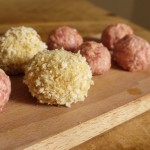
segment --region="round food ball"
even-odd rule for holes
[[[66,26],[61,26],[63,27],[59,27],[53,30],[50,34],[48,40],[48,47],[50,50],[53,49],[57,49],[64,48],[64,49],[69,51],[76,52],[76,51],[81,44],[83,43],[83,39],[81,35],[80,35],[76,29]]]
[[[45,43],[41,41],[40,37],[35,30],[29,27],[20,26],[22,27],[17,27],[9,29],[5,34],[4,36],[0,37],[0,66],[6,73],[11,74],[16,74],[25,72],[23,70],[24,65],[36,54],[41,51],[42,51],[47,48],[46,44]]]
[[[110,53],[107,48],[103,46],[103,44],[92,41],[88,41],[86,42],[85,42],[81,45],[79,49],[80,49],[80,53],[86,58],[86,60],[90,66],[92,71],[93,75],[99,75],[103,74],[109,70],[111,66],[111,57]]]
[[[2,69],[0,69],[0,110],[1,112],[4,106],[7,102],[9,99],[11,91],[11,82],[9,76],[8,77]]]
[[[25,71],[24,83],[28,86],[30,92],[31,92],[32,96],[37,98],[38,99],[40,103],[46,103],[51,105],[56,104],[61,105],[65,105],[69,108],[72,103],[75,103],[79,101],[83,101],[90,87],[90,86],[93,82],[91,78],[92,78],[92,74],[89,66],[86,61],[84,57],[82,57],[79,53],[75,54],[62,49],[60,50],[44,51],[37,54],[30,63],[26,66]]]
[[[145,40],[135,35],[128,35],[116,43],[113,54],[113,60],[120,66],[124,69],[130,71],[134,71],[145,70],[148,66],[150,63],[150,47],[149,43]]]
[[[105,47],[106,46],[109,50],[113,50],[114,48],[114,44],[118,42],[121,39],[127,35],[133,34],[133,31],[131,27],[125,24],[112,24],[114,25],[110,25],[104,29],[103,33],[102,34],[101,40]]]

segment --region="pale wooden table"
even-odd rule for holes
[[[38,30],[42,31],[41,35],[44,35],[45,31],[46,33],[48,29],[42,28],[42,24],[46,24],[49,26],[49,30],[57,26],[62,25],[70,25],[77,28],[84,36],[92,34],[96,34],[101,32],[107,25],[116,22],[123,22],[128,24],[132,26],[137,34],[141,35],[146,39],[150,41],[150,32],[149,32],[142,28],[140,28],[129,21],[123,19],[115,16],[111,13],[108,12],[93,4],[89,1],[83,0],[75,0],[77,1],[69,0],[63,0],[65,1],[57,0],[54,1],[50,0],[28,0],[24,1],[16,0],[9,0],[5,1],[0,1],[0,30],[2,34],[5,30],[11,26],[16,25],[24,24],[25,25],[34,26]],[[88,141],[77,147],[73,148],[73,150],[100,150],[98,149],[105,150],[109,149],[116,150],[116,149],[123,150],[149,150],[150,148],[150,111],[149,111],[134,119],[133,119],[126,123],[115,128],[104,134],[94,138]],[[40,30],[39,28],[38,24],[41,24]],[[48,38],[43,36],[44,39]]]

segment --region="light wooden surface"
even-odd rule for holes
[[[150,121],[149,117],[150,115],[150,111],[147,112],[123,124],[114,128],[111,130],[88,141],[78,146],[71,149],[72,150],[149,150],[150,148]]]
[[[50,107],[36,104],[34,99],[32,99],[26,88],[22,83],[21,77],[12,77],[13,90],[10,102],[7,105],[4,111],[0,115],[1,124],[0,125],[0,149],[21,149],[27,147],[30,149],[41,149],[41,145],[46,148],[50,145],[49,149],[53,148],[58,149],[67,149],[77,145],[133,117],[149,109],[150,105],[150,100],[149,96],[150,88],[150,69],[144,72],[134,73],[125,72],[117,68],[112,68],[111,71],[103,76],[95,77],[94,78],[96,84],[91,88],[88,97],[84,103],[78,103],[69,109],[62,107]],[[54,27],[62,25],[69,25],[75,27],[85,36],[89,38],[95,34],[99,34],[108,24],[116,22],[122,22],[127,23],[132,26],[137,34],[148,40],[150,39],[150,33],[142,28],[118,17],[112,16],[112,14],[105,11],[98,7],[93,5],[90,1],[80,0],[75,1],[65,0],[65,4],[58,0],[53,2],[53,1],[44,0],[44,1],[35,0],[29,1],[9,0],[9,2],[0,1],[0,33],[3,33],[12,26],[24,25],[31,26],[38,30],[43,39],[46,40],[49,32]],[[103,142],[103,137],[99,145],[100,138],[95,138],[94,140],[75,148],[76,149],[100,149],[102,144],[105,149],[119,149],[115,144],[109,147],[105,146],[107,142]],[[150,141],[149,134],[150,130],[146,125],[142,124],[141,127],[132,126],[133,133],[137,133],[139,129],[145,129],[140,139],[142,144],[142,137],[146,137],[146,141]],[[116,132],[111,132],[107,139],[109,144],[111,145],[111,141],[115,139],[117,144],[117,139]],[[143,116],[143,122],[148,120],[150,118]],[[119,130],[122,131],[129,128],[128,125]],[[125,137],[129,136],[129,132],[123,132]],[[90,147],[91,142],[95,143],[93,147]],[[121,143],[123,146],[127,143],[123,142]],[[118,141],[120,139],[118,135]]]
[[[94,77],[95,84],[89,92],[89,95],[86,99],[84,103],[82,102],[75,104],[70,108],[60,107],[51,107],[49,106],[36,104],[36,100],[32,98],[28,91],[26,86],[22,82],[22,77],[15,76],[11,78],[12,84],[12,94],[11,98],[4,111],[0,115],[1,124],[0,125],[0,149],[17,149],[29,147],[28,149],[54,149],[59,150],[68,149],[80,144],[87,140],[112,128],[150,109],[150,94],[149,96],[150,88],[150,68],[146,71],[137,73],[131,73],[124,71],[118,69],[120,68],[112,68],[108,73],[102,76]]]

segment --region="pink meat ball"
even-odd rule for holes
[[[139,37],[135,35],[128,35],[116,43],[113,53],[113,60],[117,62],[117,64],[123,68],[124,69],[132,72],[134,71],[145,70],[148,66],[150,63],[150,46],[148,42],[140,37]]]
[[[103,44],[92,41],[89,41],[85,42],[81,45],[79,49],[80,49],[80,51],[81,55],[85,57],[87,61],[91,68],[93,75],[99,75],[103,74],[109,70],[111,66],[111,56],[107,48],[103,46]]]
[[[101,41],[102,39],[102,42],[104,45],[105,46],[110,50],[113,50],[114,48],[114,44],[118,42],[121,39],[127,35],[133,34],[133,31],[131,27],[125,24],[112,24],[114,25],[110,25],[105,29],[104,30],[102,34]]]
[[[64,27],[59,27],[53,30],[50,34],[48,40],[48,47],[50,50],[53,49],[57,49],[64,48],[66,50],[70,51],[75,52],[78,48],[83,42],[83,38],[82,37],[78,32],[76,29],[66,26],[62,26]]]
[[[8,77],[2,69],[0,69],[0,110],[1,112],[4,106],[7,102],[9,99],[11,91],[11,82],[9,76]]]

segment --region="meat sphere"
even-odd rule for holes
[[[11,91],[11,83],[9,78],[1,68],[0,71],[0,110],[1,112],[3,108],[6,103],[9,99],[9,98]]]
[[[113,54],[113,60],[117,62],[119,66],[121,66],[123,69],[131,71],[137,71],[146,69],[150,63],[150,46],[148,42],[141,38],[135,35],[128,35],[116,43]]]
[[[78,48],[83,42],[83,38],[82,37],[78,32],[76,29],[70,27],[64,26],[63,27],[59,27],[53,30],[50,34],[48,40],[48,47],[50,50],[53,49],[57,49],[64,48],[66,50],[70,51],[75,52]]]
[[[92,41],[89,41],[85,42],[81,45],[79,49],[80,49],[80,52],[86,59],[91,68],[93,75],[99,75],[104,73],[110,69],[111,65],[111,56],[107,48],[103,46],[103,44]]]
[[[101,39],[103,44],[110,50],[113,50],[114,48],[114,44],[116,43],[125,36],[131,34],[133,34],[133,31],[131,27],[125,24],[112,24],[114,25],[110,25],[103,31]]]

